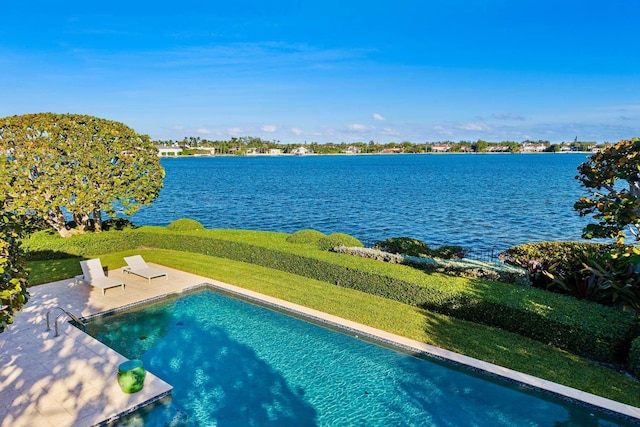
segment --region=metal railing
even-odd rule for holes
[[[46,319],[47,327],[46,331],[51,331],[50,324],[50,316],[51,312],[57,310],[62,311],[55,317],[54,321],[55,333],[55,337],[59,336],[58,325],[57,320],[62,316],[67,316],[74,322],[85,332],[85,325],[78,317],[66,310],[60,307],[56,307],[46,312]]]
[[[502,250],[494,247],[488,248],[473,248],[463,247],[464,257],[467,258],[479,261],[492,262],[502,262],[499,256]],[[379,241],[375,240],[361,240],[364,246],[368,248],[372,248]],[[439,243],[427,243],[428,247],[435,250],[444,245]]]

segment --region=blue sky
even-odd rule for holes
[[[168,1],[55,2],[35,0],[4,5],[0,13],[0,117],[45,111],[88,114],[119,121],[155,139],[181,139],[186,136],[225,140],[233,136],[253,136],[284,142],[415,142],[482,139],[491,141],[541,139],[557,142],[578,140],[605,142],[640,136],[640,0],[569,0],[509,1],[505,0],[393,1],[272,1],[236,0],[232,2]]]

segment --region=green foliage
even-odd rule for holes
[[[290,243],[305,244],[317,244],[319,240],[326,235],[316,230],[308,229],[306,230],[301,230],[294,233],[287,237],[286,241]]]
[[[13,318],[16,312],[22,309],[29,299],[29,294],[27,290],[27,274],[23,251],[20,245],[21,229],[15,216],[6,212],[0,212],[0,333],[4,331],[7,326],[13,322]]]
[[[443,245],[431,251],[432,256],[436,258],[449,259],[458,259],[463,258],[467,255],[467,251],[463,247],[455,245]]]
[[[75,255],[96,254],[128,250],[141,246],[197,253],[254,264],[368,293],[440,313],[513,332],[601,361],[621,361],[629,342],[635,319],[633,314],[537,289],[496,282],[466,279],[424,272],[405,266],[379,263],[373,260],[353,257],[321,251],[300,245],[292,245],[285,242],[287,234],[247,232],[248,239],[242,239],[242,233],[216,232],[212,230],[177,232],[155,227],[143,227],[135,230],[76,236],[70,239],[49,240],[49,249]],[[47,243],[30,244],[29,248],[46,249]],[[105,238],[102,242],[87,237]],[[214,237],[225,235],[225,239]]]
[[[589,195],[580,198],[574,205],[574,209],[578,211],[581,216],[592,215],[599,222],[595,224],[589,224],[583,231],[583,238],[617,238],[619,243],[623,243],[625,238],[624,228],[629,227],[635,236],[636,241],[640,241],[640,137],[629,140],[624,140],[599,152],[590,157],[588,161],[578,167],[579,175],[575,176],[587,190]],[[626,188],[621,188],[621,184],[625,184]]]
[[[93,233],[73,236],[69,238],[63,238],[58,234],[48,230],[35,233],[28,238],[22,241],[22,245],[26,253],[27,260],[31,261],[40,260],[57,260],[74,257],[97,255],[105,253],[131,249],[141,246],[140,235],[134,232],[135,230],[126,229],[123,231],[107,231],[97,234]]]
[[[170,223],[167,228],[174,231],[198,230],[204,229],[204,226],[199,222],[195,220],[187,218],[181,218]]]
[[[627,361],[627,367],[630,373],[636,377],[636,378],[640,379],[640,337],[636,337],[632,342]]]
[[[431,249],[427,244],[420,240],[408,237],[397,237],[391,238],[384,241],[377,241],[373,248],[386,252],[424,258],[440,258],[444,259],[463,258],[467,252],[461,246],[443,245],[436,249]]]
[[[126,229],[132,229],[136,227],[131,221],[125,218],[114,218],[107,220],[102,223],[102,231],[116,230],[120,231]]]
[[[583,242],[538,242],[514,246],[501,253],[500,257],[504,262],[524,268],[529,271],[533,286],[543,289],[549,289],[572,295],[579,298],[589,298],[578,279],[581,275],[586,261],[605,253],[610,249],[609,245],[596,244]],[[564,289],[553,280],[558,277],[566,278],[566,284],[569,288],[572,282],[568,278],[576,277],[574,289]]]
[[[336,247],[340,246],[353,247],[363,247],[364,245],[356,238],[346,234],[342,233],[333,233],[331,234],[320,238],[317,242],[318,248],[321,250],[327,251],[331,250]]]
[[[149,205],[159,194],[164,176],[164,170],[160,165],[157,149],[151,143],[148,136],[136,134],[134,130],[121,123],[84,115],[44,113],[7,117],[0,119],[0,153],[7,153],[2,159],[4,167],[0,169],[0,193],[6,194],[5,209],[20,215],[28,215],[41,219],[65,237],[87,231],[88,220],[93,219],[97,232],[101,224],[101,211],[113,217],[118,209],[130,216],[142,206]],[[73,220],[79,227],[73,232],[66,228],[65,209],[72,214]]]
[[[427,244],[419,240],[408,237],[396,237],[387,239],[384,241],[379,241],[375,243],[374,248],[386,252],[398,254],[403,254],[418,257],[430,257],[431,251]]]
[[[501,257],[507,262],[528,269],[534,286],[570,295],[579,299],[585,299],[607,305],[623,305],[640,309],[640,248],[629,246],[609,245],[575,242],[542,242],[513,247],[502,253]]]
[[[616,246],[599,259],[590,259],[585,265],[585,272],[589,272],[588,284],[599,293],[598,294],[603,301],[612,304],[620,304],[640,311],[640,247],[634,247]]]

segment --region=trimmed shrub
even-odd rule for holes
[[[627,367],[630,373],[637,378],[640,379],[640,337],[638,337],[632,341],[632,342],[627,361]]]
[[[346,234],[342,233],[333,233],[328,236],[323,237],[318,240],[318,248],[322,250],[327,251],[331,250],[336,247],[340,246],[355,247],[364,247],[364,245],[356,238]]]
[[[398,237],[394,238],[390,238],[384,241],[375,242],[374,249],[396,254],[401,254],[414,257],[427,258],[440,258],[445,259],[464,258],[467,252],[462,246],[447,245],[443,245],[435,249],[431,249],[427,244],[422,241],[408,237]]]
[[[204,229],[204,226],[199,222],[195,220],[187,218],[181,218],[170,223],[167,227],[169,230],[178,231],[199,230]]]
[[[463,258],[467,255],[468,251],[464,249],[464,248],[460,246],[450,245],[443,245],[431,251],[433,257],[437,258],[448,259],[459,259]]]
[[[290,243],[301,244],[317,244],[320,239],[326,237],[325,234],[315,230],[309,229],[301,230],[294,233],[287,237],[286,241]]]
[[[396,237],[387,239],[384,241],[379,241],[375,243],[374,248],[386,252],[397,254],[403,254],[416,257],[431,257],[431,250],[427,244],[419,240],[408,237]]]
[[[134,249],[141,246],[140,235],[135,233],[134,230],[120,231],[108,231],[100,233],[88,233],[65,238],[59,236],[59,234],[52,230],[46,230],[34,234],[27,239],[22,240],[22,245],[26,253],[26,259],[30,261],[43,260],[50,260],[120,251]]]

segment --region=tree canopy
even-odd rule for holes
[[[581,216],[591,215],[598,220],[598,224],[588,224],[583,231],[583,238],[616,238],[619,243],[623,243],[625,238],[624,231],[628,226],[636,241],[640,241],[640,137],[629,140],[624,140],[589,157],[589,160],[578,167],[579,175],[575,176],[587,190],[589,194],[581,198],[574,206]]]
[[[0,119],[0,153],[3,157],[0,172],[0,188],[6,196],[3,209],[18,214],[41,218],[63,236],[85,232],[92,218],[96,231],[100,231],[102,212],[114,217],[119,210],[129,216],[141,207],[149,204],[158,196],[163,183],[164,171],[160,164],[157,150],[147,135],[140,135],[122,123],[85,115],[44,113],[7,117]],[[71,215],[78,228],[71,231],[66,224],[65,211]]]

